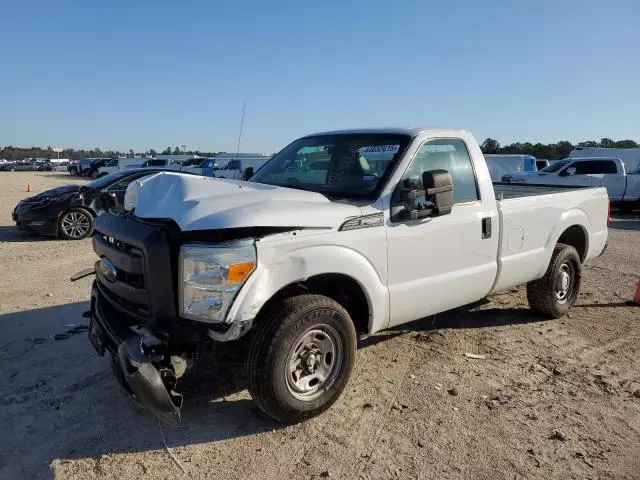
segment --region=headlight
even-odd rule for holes
[[[136,206],[138,197],[138,193],[141,186],[141,183],[138,179],[128,184],[125,194],[124,201],[124,209],[128,211],[133,211]]]
[[[226,315],[238,291],[255,268],[256,264],[256,252],[253,240],[242,240],[210,246],[188,244],[181,246],[180,259],[180,280],[181,284],[180,293],[180,300],[181,316],[194,320],[213,323],[223,322]]]

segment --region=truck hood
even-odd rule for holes
[[[347,218],[361,215],[361,209],[355,205],[333,202],[320,193],[249,182],[205,177],[177,173],[163,172],[137,181],[137,199],[135,209],[135,215],[140,218],[170,220],[174,220],[182,231],[189,231],[251,227],[338,228]]]

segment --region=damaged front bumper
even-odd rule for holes
[[[180,411],[182,404],[182,396],[174,390],[178,379],[186,370],[186,358],[171,351],[146,327],[121,324],[117,322],[109,321],[101,304],[98,292],[94,285],[92,292],[89,338],[99,355],[109,354],[114,372],[119,382],[136,402],[167,423],[176,424],[180,422]]]

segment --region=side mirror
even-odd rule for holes
[[[248,167],[244,170],[242,178],[245,181],[250,179],[254,174],[254,168],[252,167]]]
[[[119,203],[119,199],[117,193],[115,192],[108,192],[105,196],[105,200],[107,209],[110,209],[118,207]]]
[[[451,213],[453,202],[453,185],[451,175],[447,170],[437,169],[423,172],[422,181],[426,199],[430,201],[434,204],[433,212],[433,216],[445,215]]]
[[[572,176],[576,174],[576,167],[569,167],[563,172],[562,176]]]

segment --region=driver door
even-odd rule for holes
[[[391,199],[391,213],[386,221],[388,253],[388,284],[390,299],[390,326],[396,325],[444,311],[479,300],[488,294],[497,275],[498,219],[494,199],[482,199],[480,195],[471,159],[465,144],[461,139],[432,139],[421,145]],[[451,174],[453,185],[453,208],[450,214],[416,220],[407,220],[396,214],[400,200],[396,193],[400,187],[422,190],[422,172],[435,169],[445,169]]]
[[[592,178],[588,175],[589,171],[589,161],[575,161],[567,166],[559,172],[559,177],[561,177],[560,185],[575,186],[591,186]]]

